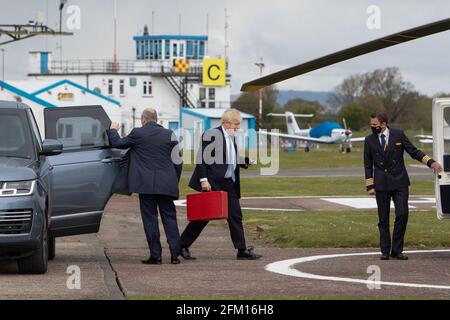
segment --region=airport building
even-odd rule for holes
[[[190,141],[195,141],[194,136],[195,132],[203,132],[209,129],[221,126],[221,120],[224,109],[200,108],[195,109],[183,108],[182,107],[180,117],[180,124],[185,133],[190,133]],[[256,148],[256,120],[254,116],[243,112],[241,112],[242,117],[241,130],[246,133],[243,141],[237,141],[242,147],[249,148]],[[193,146],[190,142],[186,147],[189,148]]]
[[[122,108],[119,101],[109,98],[69,80],[63,80],[56,83],[48,82],[34,82],[26,80],[12,81],[4,82],[0,80],[0,100],[23,102],[32,108],[34,114],[38,125],[43,136],[44,136],[44,109],[78,105],[101,105],[106,110],[112,122],[121,122],[123,117]]]
[[[7,81],[0,84],[0,100],[22,101],[30,105],[36,113],[41,114],[42,108],[84,105],[102,105],[113,121],[122,122],[122,133],[127,134],[135,127],[140,127],[140,113],[147,107],[151,106],[157,109],[159,116],[159,124],[174,130],[182,127],[182,109],[218,109],[217,114],[230,107],[231,92],[230,87],[230,77],[225,59],[212,59],[208,57],[208,36],[174,35],[149,35],[146,27],[143,34],[133,37],[136,55],[134,60],[56,60],[50,51],[33,51],[29,53],[29,68],[27,80]],[[42,121],[38,119],[40,127]]]

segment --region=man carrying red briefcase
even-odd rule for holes
[[[235,109],[227,109],[222,116],[222,126],[207,131],[203,134],[202,141],[202,147],[198,154],[197,164],[194,172],[190,180],[189,186],[198,192],[223,191],[227,193],[228,217],[228,222],[231,238],[237,253],[237,259],[250,260],[255,260],[261,258],[261,255],[254,253],[251,248],[247,248],[244,233],[242,221],[242,213],[239,200],[241,196],[239,169],[240,167],[247,168],[250,163],[248,158],[245,159],[245,163],[240,164],[240,160],[235,142],[234,137],[240,128],[242,117],[239,111]],[[181,237],[181,255],[185,260],[196,259],[190,255],[189,248],[198,237],[209,221],[192,221],[188,224]]]

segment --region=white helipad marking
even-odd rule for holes
[[[357,209],[377,209],[377,204],[375,198],[353,198],[355,197],[349,198],[331,198],[328,197],[320,199],[322,200],[334,203],[351,207]],[[434,198],[421,198],[409,201],[410,204],[428,204],[428,203],[432,204],[436,203]],[[417,207],[410,205],[409,204],[409,208],[414,209]],[[389,207],[394,208],[393,201]]]
[[[186,200],[175,200],[174,202],[175,206],[184,207],[186,206]]]
[[[450,290],[450,286],[423,284],[407,283],[395,282],[375,281],[358,279],[339,277],[317,275],[309,273],[306,273],[294,268],[296,266],[303,263],[327,259],[333,259],[343,257],[379,255],[379,252],[370,252],[366,253],[335,254],[329,255],[321,255],[292,259],[275,262],[270,264],[265,267],[265,270],[284,275],[309,279],[353,283],[361,284],[397,286],[403,287],[420,288],[426,288]],[[404,253],[411,253],[409,254],[420,253],[435,253],[450,252],[449,248],[447,250],[424,250],[408,251]]]
[[[321,198],[321,200],[327,201],[333,203],[347,206],[358,209],[375,209],[377,208],[377,204],[375,198]],[[391,208],[394,208],[393,203],[391,203]]]
[[[322,196],[279,196],[267,197],[263,196],[261,197],[243,197],[242,200],[274,199],[318,199],[341,205],[347,206],[356,209],[377,209],[376,199],[373,197],[353,197],[331,196],[324,197]],[[302,208],[292,208],[288,209],[278,208],[269,208],[265,207],[261,208],[253,207],[243,207],[242,210],[267,211],[290,212],[306,211]],[[409,201],[410,204],[435,204],[436,201],[435,198],[422,197],[420,198],[415,198]],[[186,207],[186,200],[176,200],[174,202],[177,207]],[[416,209],[416,207],[412,205],[408,205],[410,209]],[[391,208],[394,208],[393,202],[391,202]],[[433,205],[432,208],[436,208]]]

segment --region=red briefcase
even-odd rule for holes
[[[205,221],[219,219],[228,219],[228,194],[223,191],[215,191],[211,192],[208,192],[186,195],[187,205],[187,217],[188,221]]]

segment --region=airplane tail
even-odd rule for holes
[[[297,135],[300,133],[300,129],[298,124],[295,118],[297,117],[302,118],[311,118],[315,115],[311,114],[294,114],[291,112],[286,112],[283,114],[271,113],[267,114],[268,116],[277,117],[284,117],[286,118],[286,122],[288,133],[288,134],[293,135]]]

